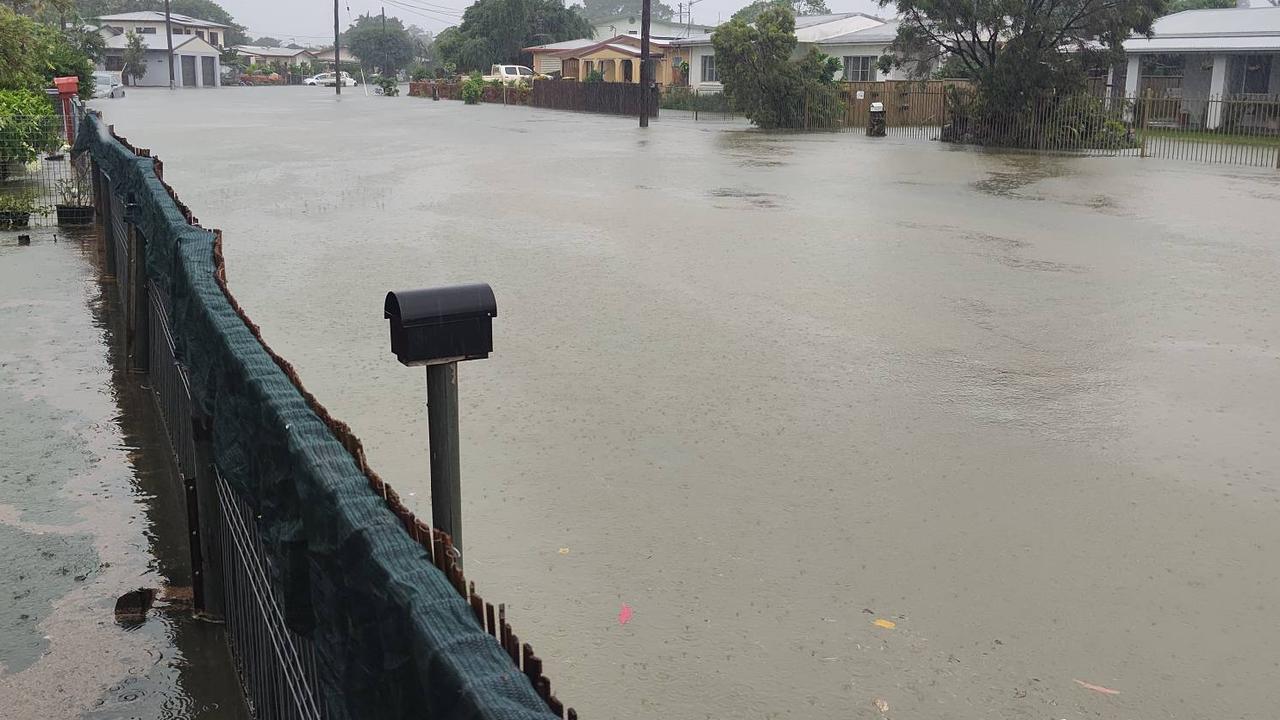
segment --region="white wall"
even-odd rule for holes
[[[691,51],[690,66],[690,87],[703,92],[720,92],[723,88],[721,82],[703,82],[701,73],[702,69],[702,55],[714,56],[714,48],[710,45],[698,45],[689,47]]]
[[[606,23],[594,25],[594,40],[606,40],[619,35],[632,35],[638,38],[641,34],[640,19],[638,14],[632,23],[628,17],[618,18]],[[651,37],[688,37],[704,34],[712,30],[714,26],[692,24],[691,31],[686,31],[687,25],[655,20],[651,20],[651,26],[650,31]]]
[[[853,45],[826,45],[818,44],[818,50],[823,53],[835,57],[843,62],[844,56],[869,56],[877,59],[889,52],[889,45],[869,45],[865,44]],[[904,68],[894,68],[886,74],[877,68],[874,80],[878,81],[887,80],[904,80],[911,79]],[[841,71],[835,75],[837,80],[843,79],[843,65]]]

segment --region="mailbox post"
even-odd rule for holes
[[[388,292],[384,304],[384,317],[389,320],[392,351],[405,366],[426,366],[431,485],[432,525],[450,535],[460,555],[457,561],[461,567],[462,538],[457,380],[457,362],[487,358],[492,349],[492,318],[497,316],[496,299],[487,283],[446,287]]]

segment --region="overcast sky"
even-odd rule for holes
[[[301,45],[331,43],[333,22],[332,0],[217,0],[241,24],[248,26],[250,34],[255,37],[266,35]],[[344,30],[350,19],[365,13],[377,14],[384,6],[388,15],[401,18],[406,25],[413,24],[435,32],[460,22],[462,10],[470,4],[470,0],[388,0],[381,2],[370,0],[340,0],[340,24]],[[737,9],[747,4],[750,0],[701,0],[694,5],[693,22],[713,24],[719,19],[726,20]],[[888,16],[893,12],[879,11],[873,0],[827,0],[834,12],[859,11]],[[671,0],[670,5],[675,8],[675,0]]]

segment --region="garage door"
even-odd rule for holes
[[[215,58],[211,57],[201,57],[202,69],[202,80],[205,87],[215,87]]]
[[[182,85],[185,87],[196,87],[196,57],[192,56],[181,56],[182,72]]]

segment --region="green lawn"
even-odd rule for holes
[[[1220,133],[1200,130],[1187,130],[1156,128],[1149,128],[1138,132],[1138,138],[1159,139],[1165,139],[1177,141],[1198,142],[1256,146],[1280,146],[1280,135],[1253,135]]]

